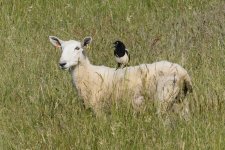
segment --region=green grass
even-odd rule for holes
[[[225,13],[224,8],[225,4],[224,0],[111,0],[97,0],[93,1],[63,0],[46,1],[42,0],[26,0],[22,1],[14,0],[0,0],[0,106],[0,149],[167,149],[225,149],[225,42]],[[91,111],[82,109],[79,99],[71,83],[71,78],[69,73],[59,69],[58,62],[61,53],[51,45],[48,39],[48,35],[54,35],[66,40],[71,39],[81,40],[86,36],[93,36],[93,43],[87,53],[90,59],[94,64],[115,67],[116,65],[113,56],[112,41],[119,39],[123,40],[131,52],[131,65],[136,65],[142,63],[149,63],[160,60],[168,60],[182,65],[187,69],[193,80],[194,92],[189,97],[191,109],[191,118],[190,122],[177,121],[175,127],[167,127],[158,119],[153,106],[149,106],[146,112],[136,116],[130,107],[125,105],[111,108],[111,115],[101,118],[96,118]]]

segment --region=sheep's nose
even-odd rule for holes
[[[60,67],[64,68],[63,67],[67,64],[65,63],[59,63]]]

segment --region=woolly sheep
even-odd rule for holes
[[[184,108],[182,104],[182,111],[177,113],[188,114],[189,109],[188,102],[185,97],[188,93],[192,91],[192,85],[190,77],[185,69],[180,66],[180,65],[166,61],[161,61],[150,64],[143,64],[136,66],[132,66],[121,69],[117,69],[104,66],[100,66],[92,65],[85,53],[85,47],[92,42],[92,37],[87,37],[81,42],[73,40],[64,41],[54,36],[49,36],[50,42],[56,47],[61,48],[62,52],[59,64],[60,67],[65,70],[69,70],[72,76],[73,82],[79,95],[83,100],[85,107],[91,107],[97,115],[101,114],[104,104],[114,101],[122,100],[124,95],[129,95],[130,102],[135,109],[136,110],[144,107],[140,107],[145,105],[145,101],[151,99],[157,102],[157,112],[161,114],[166,114],[178,105],[185,103]],[[147,94],[149,98],[143,98]]]

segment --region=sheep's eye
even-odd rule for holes
[[[79,50],[80,48],[79,47],[75,47],[75,50]]]

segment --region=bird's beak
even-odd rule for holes
[[[116,43],[113,43],[113,47],[111,48],[116,48]]]

